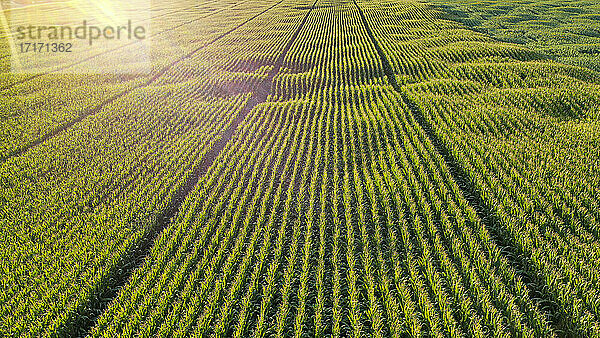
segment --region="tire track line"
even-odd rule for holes
[[[555,308],[551,305],[556,303],[553,296],[545,289],[545,283],[542,278],[529,268],[530,264],[526,260],[527,255],[519,250],[514,244],[509,241],[506,231],[495,225],[494,214],[491,207],[485,202],[475,186],[470,182],[468,174],[435,133],[433,128],[415,102],[412,101],[398,83],[391,65],[385,53],[374,34],[363,11],[356,0],[352,0],[359,12],[363,24],[380,59],[386,77],[393,88],[407,105],[413,118],[424,132],[435,149],[441,156],[451,176],[461,191],[466,201],[475,211],[483,224],[491,232],[493,241],[502,249],[503,256],[515,270],[516,274],[520,276],[527,288],[531,299],[549,319],[549,324],[556,332],[561,329],[556,317],[548,308]],[[506,253],[507,249],[510,253]]]
[[[87,304],[71,316],[69,321],[61,331],[59,335],[71,335],[84,336],[90,333],[98,319],[107,308],[111,301],[116,298],[119,290],[130,278],[136,269],[140,267],[150,252],[153,244],[160,235],[170,224],[179,211],[183,203],[209,169],[224,148],[232,138],[235,131],[250,111],[259,104],[267,101],[274,77],[278,74],[283,64],[285,57],[300,33],[318,0],[315,1],[275,62],[273,68],[248,100],[246,104],[227,129],[222,133],[220,138],[202,158],[198,165],[175,194],[175,196],[165,210],[158,215],[156,223],[138,246],[121,260],[126,263],[122,266],[113,267],[106,280],[114,282],[109,285],[103,285],[97,293],[91,297],[92,304]],[[281,0],[260,13],[249,19],[246,23],[278,5],[285,0]],[[243,25],[244,23],[223,34],[223,36],[227,35]]]
[[[186,54],[182,57],[173,61],[169,64],[161,69],[149,79],[141,84],[125,90],[103,101],[99,104],[83,112],[77,117],[69,121],[63,123],[56,127],[37,139],[29,143],[22,147],[15,150],[0,158],[0,164],[4,163],[11,158],[19,156],[31,149],[41,144],[73,126],[88,117],[96,114],[101,111],[104,107],[134,91],[148,86],[152,84],[161,76],[175,66],[188,59],[196,53],[222,39],[251,21],[275,7],[285,0],[280,0],[266,9],[234,27],[210,41]]]

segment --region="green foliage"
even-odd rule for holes
[[[488,34],[496,39],[507,42],[524,45],[531,49],[552,57],[557,61],[576,66],[589,68],[600,72],[600,4],[593,0],[536,0],[532,1],[512,0],[433,0],[447,18],[462,23],[475,30]]]
[[[600,79],[594,71],[552,61],[540,49],[503,42],[446,16],[448,11],[422,2],[387,0],[327,1],[284,0],[280,3],[251,0],[237,4],[202,3],[198,11],[216,14],[193,21],[197,14],[187,10],[169,18],[189,22],[160,41],[177,40],[183,47],[171,53],[161,51],[155,74],[126,79],[121,86],[115,78],[46,75],[19,83],[1,94],[0,108],[14,111],[10,119],[28,121],[42,131],[23,125],[22,138],[2,137],[4,155],[34,141],[40,143],[0,163],[0,269],[0,336],[53,336],[86,333],[93,337],[247,336],[506,337],[599,336],[600,330],[599,247]],[[503,23],[547,20],[516,6],[489,1],[480,6]],[[179,196],[181,189],[207,156],[217,156],[188,195]],[[79,332],[76,325],[102,301],[110,301],[87,332]],[[124,94],[73,123],[80,111],[124,90]],[[175,199],[184,199],[163,229],[154,229]],[[587,8],[558,6],[558,10],[593,20]],[[145,242],[151,247],[141,263],[128,260]],[[127,280],[111,280],[119,269],[136,268]],[[191,2],[157,5],[157,11],[189,7]],[[116,285],[120,286],[108,300],[96,300]],[[227,143],[217,155],[211,152],[221,140]],[[473,15],[465,23],[485,22]],[[68,90],[69,95],[60,96],[54,88]],[[46,131],[57,134],[40,140]],[[48,109],[36,108],[45,101]]]

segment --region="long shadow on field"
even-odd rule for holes
[[[575,336],[576,332],[569,332],[568,327],[576,327],[569,315],[559,307],[555,297],[547,291],[544,280],[531,267],[532,265],[524,252],[515,246],[506,230],[499,226],[491,207],[483,199],[469,178],[467,173],[451,154],[449,150],[436,135],[431,125],[417,106],[400,86],[397,81],[391,64],[372,31],[363,11],[355,0],[353,1],[358,10],[365,28],[381,60],[384,72],[390,84],[400,95],[409,108],[414,119],[425,133],[437,152],[441,155],[453,178],[461,190],[464,196],[491,234],[495,243],[501,248],[507,261],[515,270],[527,287],[531,298],[546,315],[552,328],[557,332]]]
[[[237,128],[251,110],[261,103],[266,102],[270,93],[274,77],[279,73],[286,55],[296,40],[318,0],[316,0],[305,15],[301,23],[285,46],[268,75],[255,89],[246,104],[228,128],[222,133],[220,138],[203,157],[197,168],[184,183],[178,191],[170,204],[157,218],[157,222],[150,232],[137,247],[121,260],[121,264],[113,268],[113,271],[95,295],[91,297],[90,304],[86,304],[68,320],[66,326],[59,331],[59,336],[86,336],[94,326],[100,316],[117,295],[120,288],[125,285],[135,270],[143,264],[145,258],[150,252],[155,241],[176,215],[186,198],[192,191],[200,179],[208,170],[232,137]],[[282,0],[218,38],[225,36],[249,21],[271,9],[283,1]]]

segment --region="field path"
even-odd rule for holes
[[[537,304],[538,308],[544,311],[544,316],[550,320],[550,324],[555,332],[567,332],[576,326],[570,315],[563,309],[558,306],[560,300],[549,291],[542,276],[531,268],[533,264],[527,257],[527,253],[522,250],[513,242],[509,238],[507,230],[498,225],[500,221],[495,215],[493,208],[485,201],[480,192],[470,180],[468,173],[435,133],[433,127],[415,102],[407,93],[406,89],[399,84],[393,69],[385,53],[371,28],[367,18],[356,0],[352,0],[360,13],[361,19],[376,50],[381,60],[386,77],[394,89],[399,94],[410,110],[413,119],[426,134],[428,139],[442,158],[453,179],[461,190],[463,196],[491,234],[495,243],[501,250],[503,256],[512,267],[527,288],[529,296]]]
[[[117,283],[113,285],[106,285],[105,290],[100,290],[96,298],[103,299],[101,308],[85,309],[85,313],[79,313],[73,318],[85,318],[85,322],[70,323],[66,327],[73,328],[77,327],[78,332],[89,332],[110,301],[115,298],[120,287],[127,282],[131,275],[143,262],[150,251],[155,240],[170,223],[181,207],[186,198],[195,187],[200,179],[208,170],[232,137],[237,128],[244,120],[247,114],[259,104],[267,101],[274,78],[279,72],[283,64],[285,57],[301,31],[318,0],[316,0],[308,10],[300,24],[281,52],[267,76],[252,93],[246,104],[231,123],[229,127],[220,135],[219,139],[203,157],[197,168],[182,186],[171,203],[159,218],[158,222],[150,235],[145,238],[138,248],[127,261],[127,266],[117,267],[117,273],[109,278]],[[146,85],[150,84],[176,64],[191,56],[198,51],[217,41],[238,29],[255,18],[271,9],[285,0],[281,0],[265,10],[223,34],[217,38],[193,51],[184,57],[174,62],[152,78]],[[126,94],[126,93],[112,99],[114,100]]]

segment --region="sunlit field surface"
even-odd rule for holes
[[[133,0],[115,16],[98,14],[109,2],[65,2],[3,1],[0,50],[0,335],[4,337],[125,336],[308,337],[493,337],[600,337],[600,79],[598,56],[599,9],[593,1],[347,0],[152,1]],[[32,11],[50,25],[78,25],[82,20],[118,26],[124,19],[148,28],[142,40],[78,42],[77,54],[44,51],[26,55],[38,64],[24,72],[15,70],[18,19],[30,23],[22,11]]]
[[[125,74],[146,73],[150,67],[149,41],[133,39],[133,30],[139,25],[145,36],[151,37],[150,27],[152,14],[150,0],[131,0],[127,1],[113,0],[90,1],[86,0],[19,2],[2,0],[3,15],[0,19],[2,29],[2,42],[0,46],[0,69],[27,76],[49,72],[73,74],[74,73],[95,74],[118,73]],[[57,46],[38,46],[32,47],[27,43],[45,44],[58,42],[70,45],[59,50]],[[100,39],[104,31],[110,39]],[[118,59],[118,67],[114,62]]]

